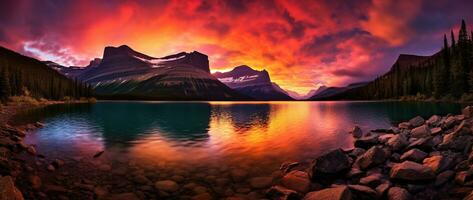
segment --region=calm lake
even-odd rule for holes
[[[171,179],[182,172],[179,182],[205,181],[205,179],[228,178],[228,171],[236,168],[246,170],[250,176],[270,176],[284,161],[307,161],[324,152],[337,148],[352,148],[353,137],[347,132],[356,124],[360,126],[364,132],[378,128],[389,128],[394,124],[420,115],[426,118],[434,114],[460,113],[462,106],[458,104],[389,102],[109,102],[105,101],[90,105],[56,105],[19,114],[18,119],[25,122],[42,121],[46,126],[28,135],[25,143],[36,144],[38,152],[49,158],[91,159],[93,163],[100,165],[106,163],[114,169],[124,164],[143,166],[151,171],[155,170],[160,172],[159,176],[148,178],[152,181],[163,179]],[[106,150],[99,162],[92,159],[93,155],[101,150]]]

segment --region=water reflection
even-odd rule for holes
[[[425,117],[435,114],[458,113],[462,105],[454,104],[383,102],[190,102],[100,102],[94,105],[57,105],[26,112],[17,116],[20,121],[42,121],[47,125],[28,137],[27,141],[37,144],[40,151],[45,153],[66,154],[92,154],[99,150],[105,149],[148,160],[164,160],[180,162],[195,161],[201,163],[211,162],[222,163],[252,163],[262,166],[275,166],[286,160],[301,160],[311,158],[325,151],[340,147],[351,148],[352,138],[346,133],[354,124],[358,124],[365,130],[389,127],[392,123],[406,120],[419,114]]]

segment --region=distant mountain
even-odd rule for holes
[[[91,96],[93,92],[85,85],[74,81],[57,72],[44,63],[33,58],[25,56],[0,46],[0,100],[5,100],[10,96],[22,95],[25,93],[24,88],[26,88],[32,96],[39,98],[43,98],[56,100],[60,100],[67,96],[72,98],[87,97]],[[52,63],[47,64],[52,65]]]
[[[253,98],[257,100],[294,100],[288,94],[275,83],[271,82],[270,76],[266,70],[258,71],[251,68],[245,65],[240,66],[236,67],[231,71],[227,72],[217,72],[213,74],[219,80],[226,85],[242,94]]]
[[[288,90],[286,90],[286,93],[293,98],[297,100],[304,100],[308,99],[313,96],[321,92],[327,88],[326,86],[320,86],[319,88],[310,90],[308,93],[304,94],[300,94],[294,91]]]
[[[369,83],[367,82],[361,82],[357,83],[353,83],[348,85],[344,87],[327,87],[323,86],[321,87],[316,91],[314,93],[309,99],[312,100],[320,100],[329,99],[344,92],[352,89],[362,87]]]
[[[138,52],[125,45],[117,47],[105,47],[102,59],[94,61],[79,74],[75,77],[94,86],[97,95],[102,98],[125,99],[173,100],[238,100],[247,98],[234,91],[219,81],[215,77],[210,74],[208,57],[205,55],[196,51],[189,53],[184,52],[159,58],[152,57]]]

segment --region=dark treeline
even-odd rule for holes
[[[425,98],[448,99],[470,98],[473,93],[473,56],[472,52],[473,48],[473,32],[469,32],[463,19],[458,35],[458,40],[456,41],[452,30],[450,34],[450,46],[446,35],[444,35],[443,47],[441,51],[431,56],[423,56],[401,55],[388,73],[375,79],[367,85],[362,87],[353,89],[329,98],[332,99],[388,99],[399,98],[409,96],[421,96]]]
[[[94,94],[92,88],[84,83],[74,80],[70,80],[56,71],[50,68],[41,62],[35,59],[21,55],[17,53],[2,47],[0,47],[0,100],[3,102],[7,100],[11,96],[31,95],[32,97],[39,98],[43,98],[53,100],[61,100],[67,97],[77,99],[81,97],[90,97]]]

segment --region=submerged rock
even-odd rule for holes
[[[359,126],[355,126],[350,132],[351,133],[353,137],[358,138],[362,137],[363,135],[363,133],[360,127]]]
[[[157,181],[155,184],[155,188],[162,191],[169,192],[177,192],[175,191],[179,190],[179,185],[175,182],[171,180],[165,180],[161,181]]]
[[[307,193],[310,189],[311,182],[310,179],[309,174],[303,171],[291,171],[291,172],[287,174],[282,178],[281,183],[284,186],[289,189],[294,190],[301,193]]]

